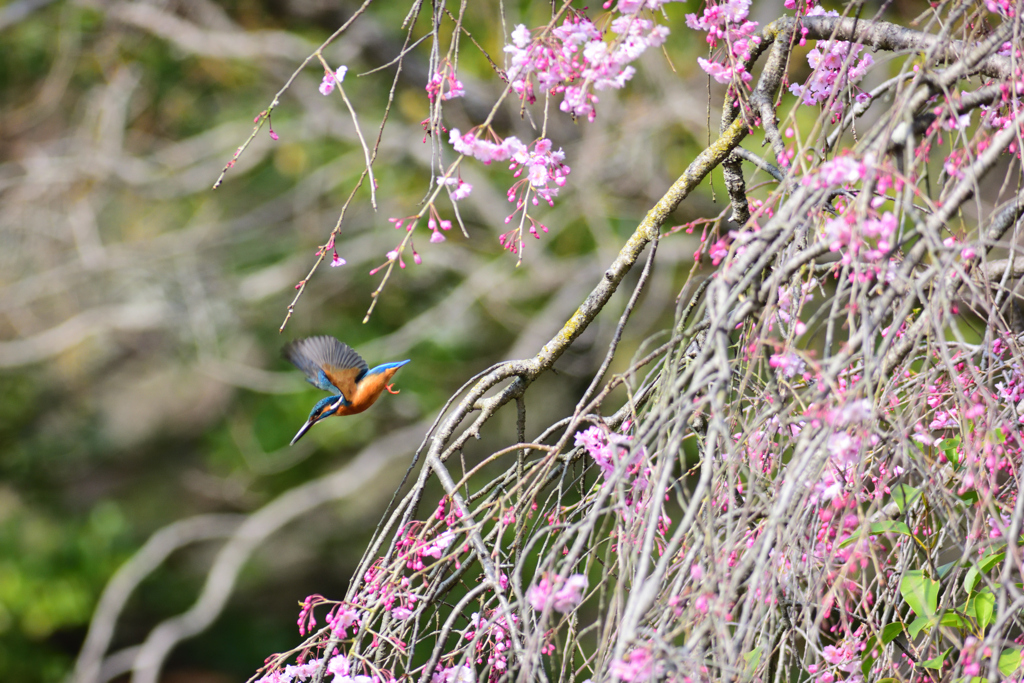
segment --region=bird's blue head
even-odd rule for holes
[[[366,375],[371,376],[377,374],[387,374],[389,378],[401,367],[410,362],[410,359],[401,361],[385,363],[377,366],[367,371]]]
[[[330,396],[322,399],[314,406],[306,422],[291,441],[290,445],[294,445],[314,424],[332,415],[338,407],[339,403],[344,403],[344,396]]]

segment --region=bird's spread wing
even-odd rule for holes
[[[335,394],[341,394],[347,401],[351,399],[355,385],[368,369],[368,365],[355,351],[345,344],[332,337],[324,335],[294,341],[284,347],[283,354],[286,358],[307,375],[307,381],[322,390]]]

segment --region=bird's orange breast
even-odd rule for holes
[[[350,405],[341,407],[334,413],[339,416],[358,414],[366,410],[375,403],[383,391],[387,383],[397,370],[397,368],[367,376],[356,384],[352,396],[349,400]]]

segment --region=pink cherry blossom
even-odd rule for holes
[[[413,615],[413,611],[408,608],[403,606],[399,606],[391,610],[391,614],[395,619],[403,621],[409,619]]]
[[[783,377],[790,379],[804,372],[806,364],[800,356],[793,352],[782,354],[773,354],[769,360],[769,366],[778,370]]]
[[[857,58],[864,46],[843,41],[818,41],[818,45],[808,53],[807,60],[813,71],[804,85],[792,83],[789,91],[801,98],[803,104],[810,106],[825,103],[834,97],[831,107],[833,123],[842,115],[844,104],[842,98],[838,96],[843,89],[859,82],[875,62],[869,53]],[[839,16],[837,11],[826,11],[820,7],[815,7],[807,12],[807,16]]]
[[[320,93],[325,96],[330,95],[333,91],[336,85],[342,83],[348,70],[348,66],[341,66],[334,72],[326,71],[319,88]]]
[[[435,72],[425,88],[428,94],[428,98],[430,102],[434,101],[440,92],[442,101],[465,96],[465,91],[463,83],[455,77],[453,73],[449,72],[446,67],[444,72]]]
[[[496,161],[503,161],[512,157],[513,151],[522,147],[522,143],[514,136],[509,136],[499,143],[493,142],[479,136],[472,131],[464,135],[456,128],[452,128],[449,135],[449,141],[455,150],[461,154],[474,157],[486,164]]]
[[[686,14],[686,25],[693,30],[707,32],[706,41],[713,50],[721,44],[725,45],[724,53],[719,53],[711,60],[698,57],[698,63],[701,68],[719,83],[726,84],[737,78],[743,82],[749,82],[753,76],[747,71],[745,62],[751,59],[751,49],[760,44],[761,38],[755,34],[759,23],[747,20],[750,4],[750,0],[727,0],[727,2],[716,4],[709,3],[700,17],[695,14]]]
[[[632,649],[626,656],[625,660],[616,660],[611,663],[609,670],[611,674],[628,683],[645,683],[654,677],[655,669],[655,660],[649,649],[641,647]]]
[[[518,178],[525,168],[530,191],[553,206],[553,200],[558,194],[561,187],[565,185],[567,177],[571,171],[570,167],[563,163],[566,155],[561,148],[554,152],[550,139],[540,139],[535,142],[532,150],[513,137],[505,139],[515,141],[507,146],[512,151],[510,169],[515,171],[514,176]],[[526,188],[517,183],[508,192],[509,201],[517,201],[517,208],[523,208],[526,196]]]
[[[450,191],[449,194],[450,198],[454,201],[459,201],[466,198],[471,194],[473,187],[470,183],[466,182],[460,178],[447,178],[442,181],[446,186],[450,187],[454,186],[455,189]]]
[[[710,248],[708,254],[712,260],[712,264],[716,266],[728,255],[730,244],[728,237],[724,237],[716,241]]]
[[[536,101],[538,91],[563,96],[559,108],[573,116],[595,120],[598,99],[592,91],[621,88],[635,75],[635,68],[628,65],[648,49],[663,44],[669,33],[668,28],[631,13],[613,19],[608,30],[613,39],[605,43],[605,36],[591,20],[573,12],[546,36],[535,41],[531,31],[524,25],[517,25],[511,35],[512,42],[504,48],[509,57],[509,81],[514,92],[529,103]],[[660,7],[663,2],[650,0],[625,3],[625,7],[641,9],[644,5]]]
[[[985,0],[986,9],[990,12],[999,14],[1007,18],[1014,18],[1019,10],[1019,4],[1014,0]]]
[[[550,603],[554,610],[561,613],[568,613],[582,602],[584,593],[588,586],[588,579],[583,574],[574,574],[561,583],[556,577],[552,580],[546,575],[534,586],[527,592],[527,599],[533,609],[541,612]]]
[[[805,176],[802,180],[802,184],[818,189],[840,187],[858,182],[867,176],[869,169],[872,164],[872,160],[869,156],[863,160],[847,155],[837,157],[820,165],[816,174]]]
[[[328,663],[327,672],[337,677],[347,677],[350,669],[348,660],[345,656],[340,654],[331,658]]]

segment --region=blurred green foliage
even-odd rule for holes
[[[5,680],[57,680],[67,671],[70,657],[51,646],[66,631],[78,629],[88,621],[100,590],[131,549],[128,524],[119,506],[115,502],[103,501],[93,506],[84,521],[73,520],[45,506],[29,504],[9,486],[0,487],[0,671]]]

